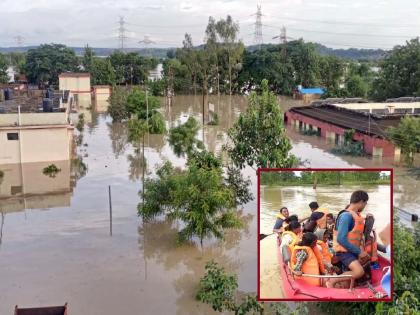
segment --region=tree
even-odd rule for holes
[[[137,88],[135,88],[127,95],[126,108],[129,114],[130,115],[134,115],[136,119],[143,120],[148,122],[148,132],[152,134],[162,134],[166,132],[166,128],[165,124],[164,119],[161,113],[156,110],[160,107],[160,102],[158,98],[152,96],[148,96],[145,92]]]
[[[402,152],[405,156],[406,163],[411,166],[414,161],[414,154],[420,151],[420,117],[413,117],[407,116],[402,119],[397,127],[392,127],[387,130],[387,135],[396,146],[401,148]]]
[[[7,72],[8,64],[4,55],[0,53],[0,83],[8,83],[9,79]]]
[[[224,229],[241,227],[241,222],[236,212],[230,209],[235,205],[232,190],[223,183],[221,164],[210,152],[203,152],[203,155],[188,158],[187,170],[174,169],[170,162],[165,163],[157,172],[158,178],[146,180],[143,192],[144,202],[138,206],[138,213],[146,220],[165,213],[172,220],[177,219],[183,222],[182,228],[179,232],[179,241],[191,240],[195,236],[199,237],[201,245],[204,238],[210,237],[223,238]],[[218,161],[215,166],[214,160]]]
[[[368,91],[369,87],[368,84],[361,76],[357,75],[353,75],[349,77],[347,77],[345,85],[346,85],[347,95],[350,97],[357,97],[366,98],[367,96]]]
[[[305,87],[311,87],[317,85],[319,82],[319,56],[315,50],[315,46],[311,43],[304,43],[303,40],[292,42],[287,45],[292,45],[291,54],[291,58],[292,58],[296,76],[296,83]]]
[[[110,85],[114,86],[116,83],[116,77],[115,70],[112,65],[109,58],[104,59],[95,57],[92,62],[91,69],[90,71],[92,76],[92,85]]]
[[[156,67],[159,61],[155,58],[143,57],[136,53],[124,53],[120,51],[116,51],[109,56],[112,67],[115,69],[116,78],[116,82],[120,84],[124,84],[137,85],[144,83],[147,81],[149,71]]]
[[[93,71],[93,63],[95,58],[95,54],[93,50],[88,46],[90,45],[86,45],[84,52],[83,58],[82,60],[82,64],[84,68],[84,70],[90,73],[94,72]]]
[[[26,71],[29,82],[37,84],[42,84],[46,83],[50,85],[58,85],[58,75],[63,72],[74,71],[78,71],[78,60],[73,50],[61,44],[44,44],[34,49],[30,49],[27,54],[26,61]]]
[[[128,110],[126,105],[127,103],[127,93],[124,89],[120,87],[115,87],[117,88],[114,88],[109,100],[109,103],[108,112],[112,118],[113,122],[121,122],[121,121],[129,118],[130,114]]]
[[[268,84],[267,80],[263,80],[262,84],[262,92],[260,96],[253,92],[249,98],[249,106],[246,112],[240,116],[238,120],[233,127],[229,130],[228,134],[233,144],[227,146],[227,150],[234,164],[240,168],[242,168],[248,165],[252,167],[291,167],[297,163],[297,158],[290,154],[291,146],[290,141],[287,137],[283,122],[283,117],[276,96],[268,90]]]
[[[420,44],[419,37],[406,42],[406,45],[396,46],[391,50],[380,64],[381,68],[378,77],[374,82],[372,90],[372,97],[377,100],[384,100],[388,98],[392,98],[415,95],[420,95]]]
[[[229,92],[230,96],[232,93],[232,72],[234,68],[238,63],[241,59],[243,52],[244,48],[242,43],[237,43],[236,41],[239,31],[239,25],[233,21],[232,16],[228,15],[225,20],[221,19],[216,23],[215,28],[223,44],[223,48],[225,48],[227,52],[228,58]]]
[[[173,148],[174,152],[178,157],[186,155],[188,156],[192,154],[191,153],[199,148],[201,149],[204,148],[203,143],[199,140],[195,138],[199,129],[199,126],[197,122],[193,117],[189,117],[185,123],[178,126],[170,129],[169,136],[169,143]]]
[[[282,315],[305,315],[309,314],[308,308],[306,307],[306,303],[298,303],[296,310],[292,310],[284,303],[275,303],[267,305],[258,302],[255,296],[247,294],[238,300],[238,290],[237,275],[228,273],[214,261],[206,262],[205,268],[206,274],[200,279],[198,291],[196,295],[196,299],[208,304],[212,306],[213,310],[221,313],[232,312],[236,315],[255,314],[259,314],[263,315],[267,309],[269,314]]]

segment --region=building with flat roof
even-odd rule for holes
[[[39,110],[39,106],[36,100],[30,100],[26,102],[16,103],[9,103],[14,100],[9,101],[0,102],[0,106],[4,109],[0,114],[0,165],[4,164],[27,163],[47,161],[55,161],[70,160],[72,152],[73,132],[74,127],[69,120],[69,108],[63,108],[59,111],[53,112],[44,112]]]
[[[80,73],[69,72],[65,73],[61,73],[59,76],[59,90],[68,90],[74,94],[90,94],[91,92],[90,73]]]
[[[395,147],[387,138],[386,131],[389,127],[393,127],[397,126],[404,115],[399,114],[385,115],[372,114],[345,108],[333,105],[325,104],[325,105],[294,107],[285,113],[285,117],[286,123],[300,130],[315,130],[321,136],[336,144],[342,144],[344,141],[344,131],[352,129],[356,130],[352,140],[363,142],[364,150],[367,154],[375,156],[394,157],[398,160],[400,153],[400,149]]]

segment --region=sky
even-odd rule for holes
[[[230,14],[240,27],[239,38],[247,45],[254,44],[254,36],[257,4],[261,4],[263,43],[278,42],[273,37],[279,34],[281,26],[285,26],[289,40],[302,38],[306,41],[318,42],[332,48],[377,48],[388,49],[420,35],[420,0],[278,0],[257,2],[252,0],[186,0],[182,1],[168,0],[41,0],[0,0],[0,47],[18,46],[16,38],[20,37],[23,46],[54,42],[74,46],[108,47],[113,48],[119,47],[118,36],[119,18],[123,16],[126,37],[125,46],[135,48],[146,47],[180,47],[185,33],[191,33],[195,46],[204,42],[204,32],[210,15],[220,20]],[[138,42],[146,38],[153,42],[147,45]]]

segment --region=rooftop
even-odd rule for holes
[[[324,90],[325,89],[316,87],[314,88],[298,88],[298,91],[302,94],[324,94]]]
[[[404,115],[392,114],[394,115],[377,115],[348,109],[327,104],[327,105],[296,107],[291,108],[290,111],[328,123],[336,125],[346,129],[354,129],[360,133],[375,135],[382,138],[386,138],[386,129],[390,127],[397,126]]]
[[[90,77],[90,73],[84,73],[68,72],[64,72],[66,73],[62,73],[58,76],[61,77],[75,77],[73,78],[82,77]]]

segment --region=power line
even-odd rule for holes
[[[300,21],[304,22],[317,23],[333,25],[341,25],[362,26],[380,27],[399,28],[417,28],[420,26],[413,24],[409,25],[393,24],[385,24],[365,23],[351,22],[343,21],[331,20],[333,21],[323,20],[317,20],[300,18],[290,17],[286,17],[282,16],[280,17],[273,17],[274,19],[279,20],[283,20]]]

